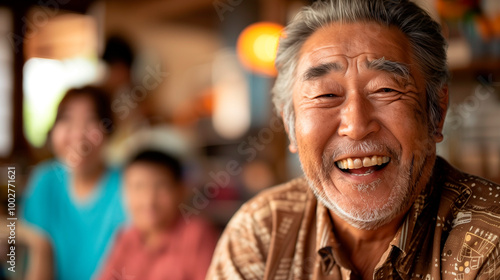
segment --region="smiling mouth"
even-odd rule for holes
[[[375,155],[370,157],[356,158],[348,158],[340,160],[335,162],[335,164],[342,172],[358,176],[366,176],[374,172],[382,169],[386,167],[390,161],[390,157],[384,156],[379,156]]]

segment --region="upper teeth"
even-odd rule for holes
[[[371,157],[357,158],[349,158],[342,160],[337,161],[336,163],[339,168],[344,169],[357,169],[363,167],[369,167],[377,165],[381,165],[386,163],[389,162],[390,158],[385,156],[376,156],[376,155]]]

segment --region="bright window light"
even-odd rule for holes
[[[23,107],[25,135],[28,141],[36,147],[40,147],[44,145],[48,131],[54,122],[57,106],[60,100],[66,91],[73,87],[79,87],[97,81],[97,69],[98,63],[97,58],[91,58],[79,57],[60,61],[51,59],[32,58],[27,61],[24,67],[24,78],[23,82],[24,94],[24,103]]]

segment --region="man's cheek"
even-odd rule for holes
[[[312,121],[307,120],[296,124],[296,136],[298,149],[301,150],[311,152],[315,154],[322,154],[325,147],[326,143],[331,136],[336,133],[327,120],[316,119],[316,121],[310,120]]]
[[[305,113],[300,116],[297,116],[295,128],[295,132],[297,136],[297,139],[300,135],[302,138],[309,139],[318,135],[317,131],[319,126],[318,124],[318,120],[314,121],[315,120],[309,113]]]
[[[435,152],[435,150],[432,146],[431,139],[429,138],[420,138],[420,139],[415,137],[415,138],[410,141],[411,145],[407,148],[406,154],[407,154],[405,163],[409,164],[413,164],[416,162],[423,162],[424,160]]]
[[[310,168],[316,169],[321,167],[322,161],[323,151],[316,145],[312,144],[312,140],[304,140],[302,139],[297,141],[298,147],[299,157],[303,167],[307,169]]]

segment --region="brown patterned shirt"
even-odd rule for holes
[[[417,199],[390,245],[380,260],[374,272],[373,279],[500,279],[499,237],[500,233],[500,186],[480,178],[463,173],[455,169],[439,157],[435,164],[434,174],[427,188]],[[317,201],[304,178],[299,178],[277,187],[265,191],[244,205],[235,215],[228,225],[217,246],[207,279],[360,279],[343,253],[342,245],[336,240],[327,208]]]

